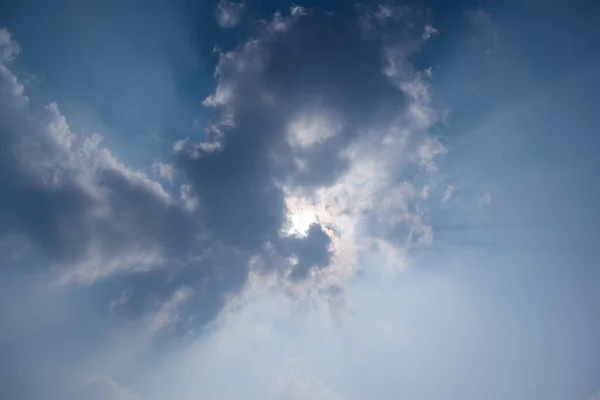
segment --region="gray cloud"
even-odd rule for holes
[[[392,59],[399,60],[400,54],[388,52],[395,34],[399,40],[411,40],[411,34],[400,29],[384,34],[387,29],[406,25],[403,19],[387,21],[385,16],[378,17],[378,24],[366,33],[361,15],[339,16],[315,12],[305,11],[286,16],[278,14],[265,23],[256,38],[240,45],[230,52],[222,53],[217,68],[218,86],[214,94],[205,100],[205,104],[215,108],[214,117],[207,130],[209,141],[200,144],[177,142],[178,158],[176,164],[190,179],[212,233],[225,243],[254,251],[267,240],[275,240],[286,215],[283,186],[308,193],[334,184],[348,169],[350,160],[342,153],[367,135],[377,141],[377,128],[388,128],[411,104],[410,93],[400,88],[384,71]],[[301,135],[310,135],[303,141],[289,141],[289,130],[304,130]],[[421,42],[420,31],[412,40]]]
[[[40,250],[48,256],[52,265],[66,267],[64,279],[87,283],[121,270],[157,268],[164,257],[174,258],[186,249],[193,238],[193,220],[186,215],[160,186],[142,174],[128,169],[91,138],[85,139],[80,148],[65,141],[61,143],[53,135],[62,134],[62,138],[75,138],[55,107],[51,107],[48,118],[40,122],[33,119],[25,105],[3,115],[2,129],[3,157],[0,165],[3,196],[1,205],[2,235],[25,235],[35,250]]]
[[[73,132],[55,102],[40,111],[30,104],[23,86],[9,67],[19,50],[7,31],[0,37],[4,56],[0,65],[0,190],[5,194],[0,201],[0,257],[11,262],[11,267],[39,271],[68,293],[83,284],[104,312],[95,318],[103,323],[126,326],[136,339],[117,344],[118,354],[101,356],[123,360],[122,349],[141,357],[152,349],[220,325],[237,302],[243,306],[248,287],[278,285],[292,299],[325,295],[340,319],[344,308],[343,278],[353,275],[360,261],[371,258],[397,269],[405,265],[406,252],[420,236],[432,239],[420,208],[421,190],[405,182],[407,165],[428,175],[435,172],[435,157],[445,149],[425,133],[436,118],[428,104],[427,85],[420,73],[413,71],[408,58],[425,41],[426,19],[414,18],[393,8],[388,16],[364,8],[353,15],[336,15],[295,8],[287,15],[278,14],[259,24],[256,36],[220,56],[216,70],[217,90],[203,102],[214,110],[204,140],[182,139],[173,144],[174,158],[150,166],[159,177],[173,184],[175,195],[143,172],[133,170],[102,144],[100,135],[82,136]],[[281,395],[295,398],[308,395],[337,398],[316,376],[289,375],[280,387]],[[73,389],[77,396],[126,397],[134,394],[115,382],[122,380],[108,368],[109,376]],[[64,397],[62,385],[40,381],[36,389]],[[364,232],[361,227],[370,215],[378,220],[376,232]],[[398,241],[397,225],[408,225],[405,237]],[[405,31],[406,17],[414,21],[414,28]],[[25,373],[20,369],[12,374],[21,380]],[[28,345],[28,340],[17,340],[21,349]],[[50,351],[45,358],[55,360],[58,356]],[[57,376],[57,382],[73,379]],[[43,376],[46,367],[35,369]],[[10,390],[22,391],[17,383]]]
[[[562,120],[556,118],[592,88],[586,74],[564,84],[560,91],[543,91],[545,107],[519,109],[527,121],[505,112],[487,122],[478,103],[515,103],[486,90],[454,109],[451,128],[434,126],[444,115],[435,106],[441,81],[452,81],[452,96],[464,96],[484,61],[459,73],[447,69],[470,46],[460,29],[481,32],[471,51],[495,68],[500,54],[480,57],[488,43],[489,14],[460,14],[444,7],[439,39],[426,11],[386,1],[333,14],[296,7],[246,25],[254,34],[219,53],[214,93],[203,102],[212,117],[203,135],[180,130],[192,117],[173,124],[172,159],[147,158],[144,170],[131,169],[132,161],[107,148],[99,135],[88,135],[54,103],[39,108],[36,89],[19,76],[19,47],[6,29],[0,31],[0,333],[0,399],[21,399],[280,399],[442,398],[451,392],[456,398],[583,398],[597,388],[593,378],[577,371],[595,371],[599,325],[590,303],[598,289],[595,253],[590,250],[593,205],[574,182],[590,182],[579,170],[590,170],[581,143],[574,148],[569,121],[580,120],[581,132],[592,132],[593,112],[586,106]],[[521,79],[511,77],[479,87],[507,86],[512,94]],[[541,144],[550,154],[534,160],[518,158]],[[425,42],[442,39],[441,47],[415,60]],[[203,40],[242,34],[244,29],[205,34]],[[456,153],[441,172],[446,140]],[[532,18],[504,18],[498,18],[511,28]],[[151,104],[174,103],[172,93],[152,99]],[[511,163],[493,161],[495,154],[515,154]],[[473,20],[456,31],[452,27],[461,15]],[[145,102],[136,102],[135,110],[152,115]],[[528,104],[530,92],[519,89],[519,99]],[[522,49],[553,44],[535,40]],[[534,201],[524,201],[523,188],[534,194]],[[159,35],[171,38],[166,27],[157,25]],[[213,2],[206,17],[212,30]],[[473,132],[467,119],[482,124]],[[450,133],[442,141],[431,132]],[[98,78],[105,83],[113,71]],[[555,140],[564,127],[564,140]]]
[[[0,46],[3,56],[0,66],[0,190],[3,194],[0,200],[0,260],[6,261],[6,268],[27,271],[50,272],[54,281],[60,284],[102,284],[110,276],[124,277],[124,285],[133,287],[132,297],[122,307],[134,307],[133,317],[139,318],[145,311],[148,296],[168,300],[179,288],[168,284],[153,286],[148,284],[145,275],[165,271],[174,276],[198,257],[198,249],[209,244],[201,244],[201,222],[158,184],[141,172],[131,170],[100,144],[100,136],[78,137],[71,129],[55,103],[40,112],[31,107],[22,85],[10,68],[18,47],[8,31],[2,30]],[[210,269],[202,268],[193,277],[198,280],[207,279],[215,273]],[[107,299],[107,305],[115,299]]]
[[[420,74],[412,70],[407,57],[417,51],[431,28],[423,14],[411,14],[409,9],[390,8],[390,13],[363,9],[352,15],[336,15],[293,8],[288,15],[277,14],[260,25],[256,37],[221,55],[216,71],[219,86],[203,103],[215,109],[203,142],[184,139],[175,143],[173,164],[155,163],[155,172],[166,180],[181,179],[179,197],[175,197],[144,173],[130,169],[103,145],[99,135],[83,137],[74,133],[54,102],[40,113],[31,106],[22,86],[9,67],[19,48],[6,30],[2,34],[0,150],[0,189],[5,193],[0,204],[2,259],[20,257],[22,263],[53,271],[59,284],[93,284],[109,313],[147,321],[149,331],[179,333],[216,316],[229,295],[243,287],[256,256],[261,259],[261,273],[277,272],[294,284],[303,285],[341,267],[355,269],[356,260],[351,255],[367,244],[354,241],[355,229],[367,213],[376,212],[385,220],[391,235],[394,224],[411,224],[410,236],[428,234],[424,219],[407,209],[404,202],[417,200],[417,189],[396,190],[404,162],[434,171],[434,157],[444,149],[421,134],[436,120],[427,103],[426,86]],[[377,235],[378,249],[392,249],[386,241],[394,238]],[[306,214],[299,226],[294,226],[294,211]],[[403,250],[393,249],[391,257],[397,257]],[[174,332],[163,328],[177,324]],[[313,210],[306,213],[307,200]],[[406,154],[398,163],[397,154]]]

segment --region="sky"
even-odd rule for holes
[[[597,211],[600,136],[599,7],[593,1],[427,1],[147,0],[57,1],[5,0],[0,3],[0,398],[10,400],[186,400],[190,399],[331,400],[382,399],[600,400],[600,215]]]

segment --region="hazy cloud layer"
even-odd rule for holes
[[[521,241],[524,230],[506,228],[499,235],[490,213],[508,221],[521,218],[507,206],[507,190],[534,168],[527,163],[501,185],[488,180],[492,173],[465,183],[461,165],[451,155],[476,143],[475,134],[460,136],[480,104],[457,104],[458,112],[439,101],[436,86],[474,90],[503,86],[484,74],[474,83],[447,73],[450,58],[458,64],[489,65],[509,54],[492,14],[482,8],[456,11],[439,27],[432,17],[438,10],[392,2],[358,4],[332,11],[293,4],[277,11],[255,2],[220,0],[202,18],[208,36],[225,39],[215,47],[211,93],[197,94],[198,116],[187,125],[179,120],[169,136],[149,132],[147,136],[164,144],[162,152],[137,169],[130,154],[119,154],[119,142],[78,127],[60,101],[46,101],[20,62],[25,51],[8,29],[0,29],[0,332],[0,361],[0,386],[0,398],[129,400],[178,399],[317,399],[338,400],[459,397],[467,399],[516,398],[532,391],[552,400],[573,389],[563,382],[577,370],[592,370],[596,325],[590,323],[593,307],[580,307],[581,299],[594,290],[592,273],[576,285],[562,286],[572,275],[545,267],[541,275],[511,252],[499,257],[448,249],[469,245],[470,234]],[[506,148],[491,124],[480,124],[494,145],[475,147],[489,161],[492,147],[505,157]],[[436,58],[450,41],[466,52]],[[458,20],[465,26],[467,39],[447,33]],[[475,161],[465,167],[473,175],[485,169],[485,162]],[[545,233],[554,243],[545,256],[554,259],[556,232]],[[160,98],[150,102],[160,109]]]

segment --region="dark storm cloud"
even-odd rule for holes
[[[188,143],[178,157],[177,166],[188,175],[212,233],[225,243],[255,251],[265,240],[275,240],[285,216],[282,185],[309,190],[332,184],[348,167],[348,162],[340,153],[357,137],[378,126],[384,126],[399,115],[407,104],[407,97],[383,72],[388,61],[379,36],[365,34],[364,21],[358,14],[341,16],[317,12],[295,12],[289,18],[278,14],[262,24],[255,38],[222,55],[217,68],[218,88],[204,103],[215,108],[215,117],[207,130],[208,141],[202,146]],[[310,120],[320,116],[333,120],[336,127],[325,127],[324,137],[306,146],[298,146],[289,142],[290,125],[304,118]]]

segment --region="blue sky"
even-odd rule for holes
[[[0,2],[0,398],[13,399],[351,399],[600,399],[600,319],[599,218],[596,210],[599,137],[598,6],[587,1],[461,2],[194,1],[26,1]]]

